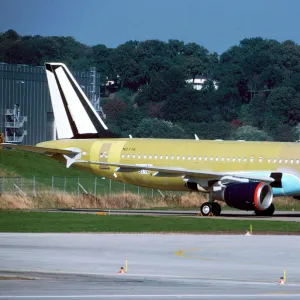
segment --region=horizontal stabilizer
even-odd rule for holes
[[[21,145],[6,143],[2,143],[4,144],[0,144],[1,147],[6,148],[14,149],[18,149],[26,151],[38,153],[48,155],[56,154],[60,154],[65,155],[70,157],[74,157],[80,153],[81,152],[76,152],[74,151],[61,149],[51,148],[39,147],[35,146]]]

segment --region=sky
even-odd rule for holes
[[[220,54],[232,46],[237,45],[243,38],[260,37],[281,41],[292,40],[300,44],[300,19],[299,15],[300,7],[300,0],[179,0],[82,0],[0,0],[0,32],[4,32],[10,29],[14,29],[21,35],[64,36],[71,36],[80,42],[89,45],[103,44],[110,48],[114,48],[123,43],[130,40],[136,40],[141,41],[149,39],[158,39],[164,41],[171,39],[178,39],[186,43],[194,42],[205,47],[211,52],[216,52]]]

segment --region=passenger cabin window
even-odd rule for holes
[[[185,156],[182,156],[182,160],[185,160]]]
[[[200,157],[199,155],[199,161],[203,160],[202,159],[201,155]]]
[[[213,157],[210,157],[210,161],[213,161]]]
[[[140,153],[138,156],[138,159],[142,158],[141,157]]]
[[[279,159],[278,163],[279,162],[280,165],[282,163],[282,159]]]
[[[296,162],[296,164],[299,164],[299,159],[297,159]]]
[[[168,156],[167,154],[165,158],[167,161],[169,157]]]
[[[207,157],[205,156],[204,160],[207,161]]]
[[[290,163],[293,164],[294,162],[293,158],[292,160],[291,158]]]
[[[134,160],[136,156],[134,153],[132,157]]]
[[[223,156],[221,159],[222,163],[225,159]]]
[[[163,158],[162,154],[160,157],[161,161]]]
[[[268,160],[268,163],[272,162],[271,161],[270,157]]]
[[[227,157],[227,162],[230,162],[230,157]]]
[[[286,160],[285,158],[285,164],[289,163],[288,162],[287,158]]]
[[[152,159],[152,155],[149,155],[149,159]]]
[[[171,160],[174,160],[174,155],[172,155],[171,158]]]
[[[157,159],[157,155],[155,155],[154,157],[155,161]]]
[[[180,156],[177,156],[177,160],[181,159],[180,158]]]
[[[128,153],[127,158],[130,158],[130,154],[129,155]]]
[[[262,157],[260,157],[259,160],[260,164],[262,161]]]
[[[219,158],[217,157],[214,159],[217,161],[219,161]]]
[[[147,159],[147,157],[148,156],[144,155],[144,159]]]
[[[275,159],[274,157],[273,163],[276,163],[277,161],[276,157]]]
[[[244,162],[246,163],[247,162],[247,158],[244,158]]]
[[[190,160],[191,158],[189,155],[187,159]]]
[[[232,160],[234,163],[236,159],[235,158],[234,156]]]
[[[194,155],[193,160],[196,160],[196,156],[195,157]]]
[[[121,157],[124,158],[125,156],[123,153]]]
[[[254,160],[254,158],[252,156],[250,159],[251,164]]]

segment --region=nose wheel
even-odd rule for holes
[[[221,212],[221,206],[216,202],[211,202],[213,203],[207,202],[206,202],[202,204],[200,208],[200,212],[202,216],[219,216]]]

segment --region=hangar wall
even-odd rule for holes
[[[55,133],[54,120],[46,76],[45,68],[41,67],[22,65],[13,65],[0,63],[0,133],[5,131],[5,126],[7,110],[12,110],[16,104],[19,105],[20,115],[28,118],[24,124],[24,128],[27,133],[22,140],[21,144],[34,145],[42,141],[53,140]],[[70,70],[89,99],[99,99],[100,91],[100,74],[94,71],[79,72]],[[96,80],[93,80],[94,76]]]

